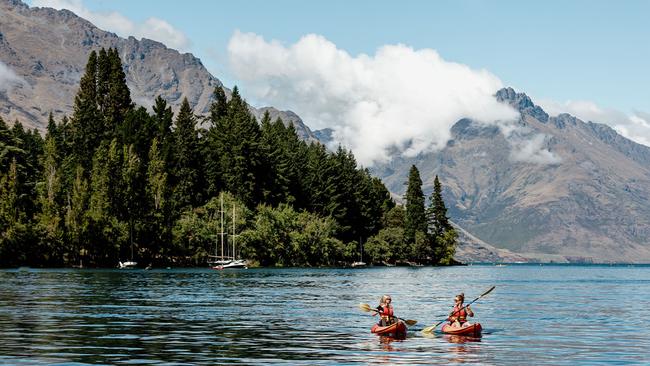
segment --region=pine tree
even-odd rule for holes
[[[88,200],[88,184],[84,176],[83,168],[79,165],[76,170],[75,178],[70,197],[68,199],[68,205],[66,210],[65,221],[66,230],[68,235],[68,242],[70,245],[67,259],[68,263],[78,263],[85,254],[85,243],[88,226],[88,221],[86,216]]]
[[[56,144],[55,137],[49,132],[53,129],[48,129],[48,133],[46,137],[43,161],[43,170],[41,174],[41,180],[37,187],[38,199],[40,210],[36,217],[37,223],[37,231],[40,235],[39,248],[38,252],[42,254],[45,259],[45,264],[54,265],[60,265],[62,260],[62,254],[61,249],[63,245],[63,236],[64,234],[60,209],[61,199],[60,157],[56,149]]]
[[[160,95],[155,98],[153,109],[154,113],[154,119],[156,126],[155,133],[153,134],[153,138],[157,138],[159,145],[158,150],[160,151],[161,157],[168,166],[171,161],[171,153],[173,145],[172,136],[173,113],[171,108],[163,98]]]
[[[146,199],[148,203],[149,210],[147,220],[147,229],[148,235],[154,240],[151,244],[151,251],[153,255],[164,255],[168,253],[171,243],[169,217],[169,196],[168,175],[165,161],[159,148],[158,138],[154,138],[149,153],[149,164],[147,169],[146,184]]]
[[[219,155],[220,167],[219,169],[225,190],[232,193],[249,207],[253,207],[262,200],[262,186],[259,180],[263,173],[263,158],[260,148],[260,130],[256,120],[250,113],[247,105],[239,94],[238,88],[234,87],[232,92],[231,99],[228,103],[227,117],[218,120],[215,132],[215,148]]]
[[[455,247],[457,243],[457,233],[449,222],[446,206],[442,197],[442,187],[437,175],[434,180],[434,188],[431,194],[429,207],[427,210],[427,218],[430,236],[429,243],[430,241],[431,251],[434,257],[435,261],[441,264],[450,264],[453,260],[452,258],[455,251]]]
[[[95,51],[92,51],[87,62],[85,74],[82,76],[79,89],[75,97],[73,117],[72,118],[72,139],[71,144],[76,162],[78,162],[84,170],[89,170],[94,149],[99,145],[98,142],[101,138],[104,130],[103,123],[100,112],[97,107],[97,55]]]
[[[110,138],[112,134],[125,118],[128,112],[133,109],[133,105],[128,87],[126,82],[126,78],[119,55],[116,48],[110,48],[107,53],[108,61],[110,69],[107,94],[103,95],[106,105],[105,104],[104,118],[106,122],[106,137]]]
[[[425,213],[425,198],[422,189],[422,182],[420,176],[419,171],[415,165],[410,168],[406,196],[405,234],[405,239],[407,243],[415,243],[416,232],[420,232],[427,233],[427,225]]]
[[[446,207],[442,195],[442,188],[437,175],[434,180],[434,188],[430,197],[430,204],[427,210],[427,220],[430,233],[435,237],[441,236],[445,231],[452,228],[448,220]]]
[[[188,206],[196,207],[201,200],[201,193],[198,188],[201,164],[200,160],[198,131],[196,129],[196,119],[186,97],[182,103],[176,119],[176,128],[174,131],[175,148],[174,153],[174,168],[173,172],[175,183],[173,195],[173,201],[178,213]]]

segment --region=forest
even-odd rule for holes
[[[221,87],[215,88],[209,116],[196,116],[186,98],[175,115],[165,100],[158,95],[151,110],[133,104],[117,49],[91,51],[76,95],[73,114],[56,122],[51,116],[44,137],[36,130],[25,130],[19,120],[10,125],[0,118],[0,267],[115,267],[119,261],[132,258],[142,265],[165,266],[205,266],[210,255],[220,255],[222,240],[226,249],[236,239],[236,256],[259,266],[342,266],[359,259],[362,247],[364,261],[377,264],[411,263],[441,265],[452,263],[458,235],[449,222],[438,176],[427,205],[417,167],[411,167],[403,206],[396,204],[382,182],[356,163],[353,153],[340,146],[331,152],[322,144],[300,140],[292,127],[279,119],[272,121],[267,112],[258,122],[235,86],[229,99]]]

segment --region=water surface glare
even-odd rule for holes
[[[152,270],[48,270],[26,269],[0,271],[0,364],[24,365],[47,364],[154,364],[158,365],[273,364],[310,365],[333,364],[439,364],[462,363],[492,365],[543,365],[650,364],[650,331],[648,327],[650,291],[650,266],[475,265],[446,268],[288,269],[258,269],[223,271],[204,269]],[[476,318],[484,327],[483,337],[476,339],[439,334],[423,335],[420,330],[443,319],[451,307],[454,295],[463,291],[468,303],[493,285],[497,288],[473,306]],[[372,335],[368,330],[377,319],[357,308],[360,302],[375,306],[383,293],[391,294],[398,317],[419,320],[404,341],[392,341]]]

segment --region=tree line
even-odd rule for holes
[[[36,129],[27,132],[18,120],[11,128],[0,118],[0,266],[71,266],[112,267],[131,256],[131,247],[138,262],[156,265],[204,265],[209,255],[219,254],[221,237],[228,249],[232,240],[237,240],[237,255],[264,266],[307,266],[338,265],[358,258],[359,242],[363,242],[367,260],[376,263],[402,261],[450,264],[457,235],[449,224],[438,178],[427,210],[418,171],[411,168],[405,206],[395,204],[383,183],[357,164],[352,152],[340,147],[331,153],[320,143],[308,143],[298,138],[293,125],[286,126],[280,118],[272,121],[267,111],[258,123],[235,86],[229,99],[221,87],[215,88],[209,116],[197,117],[185,98],[175,116],[166,101],[158,95],[150,112],[133,103],[116,48],[91,52],[74,101],[73,115],[56,121],[50,116],[44,139]],[[224,229],[229,235],[219,235]]]

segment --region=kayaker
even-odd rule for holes
[[[372,315],[380,314],[380,319],[378,323],[381,326],[385,326],[393,324],[395,320],[393,309],[391,295],[383,295],[380,300],[380,303],[376,309],[376,313]]]
[[[461,294],[456,295],[454,299],[455,303],[453,308],[448,318],[449,324],[455,327],[462,327],[467,321],[467,316],[473,317],[474,313],[469,306],[464,307],[464,293],[459,293]]]

